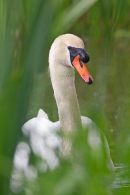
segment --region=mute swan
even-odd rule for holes
[[[80,115],[79,107],[74,81],[75,83],[74,70],[76,68],[80,75],[86,83],[91,84],[93,83],[93,79],[88,70],[86,64],[89,60],[89,56],[85,50],[83,41],[78,37],[74,35],[70,34],[62,35],[55,39],[51,47],[49,55],[49,64],[50,74],[52,85],[54,91],[54,95],[57,104],[59,117],[59,122],[51,122],[48,118],[47,114],[43,110],[39,110],[37,117],[30,120],[23,125],[22,130],[24,133],[30,135],[30,140],[32,148],[34,152],[42,157],[46,163],[49,168],[53,169],[58,163],[58,158],[55,152],[54,153],[55,148],[59,148],[60,151],[62,146],[64,150],[69,150],[71,146],[69,144],[71,143],[67,140],[61,140],[60,136],[56,134],[61,128],[63,132],[69,132],[76,131],[87,128],[88,132],[87,141],[90,147],[92,154],[96,161],[101,161],[102,157],[102,154],[105,150],[105,161],[108,172],[113,172],[114,166],[110,156],[110,152],[108,143],[104,135],[92,120],[86,117]]]

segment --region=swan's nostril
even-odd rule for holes
[[[93,81],[91,77],[89,77],[89,81],[87,82],[90,86],[93,82]]]

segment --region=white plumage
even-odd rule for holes
[[[23,125],[22,130],[24,134],[30,137],[30,143],[34,153],[38,156],[40,156],[44,161],[44,162],[48,168],[53,169],[58,165],[59,161],[58,162],[58,157],[61,151],[62,144],[62,140],[60,134],[59,136],[60,130],[60,123],[59,121],[55,122],[51,122],[46,114],[41,108],[38,113],[37,117],[33,118],[28,121]],[[106,165],[109,171],[112,172],[114,171],[114,166],[110,156],[110,152],[108,143],[105,137],[102,132],[92,120],[87,117],[83,116],[81,116],[83,128],[85,131],[89,131],[87,133],[86,143],[87,142],[91,150],[91,153],[96,161],[100,161],[102,157],[101,153],[102,155],[105,149],[106,155]]]

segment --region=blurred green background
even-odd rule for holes
[[[102,194],[130,194],[129,180],[130,176],[129,168],[122,170],[120,185],[111,189],[103,188],[96,180],[98,177],[98,172],[94,171],[87,173],[87,168],[83,167],[87,174],[77,173],[72,169],[69,162],[63,163],[63,168],[55,169],[53,173],[49,171],[45,173],[37,171],[37,178],[30,180],[24,175],[22,182],[22,187],[18,186],[12,190],[10,187],[14,153],[17,145],[21,140],[28,143],[27,138],[23,136],[21,129],[22,125],[28,120],[36,116],[40,107],[49,115],[49,118],[53,121],[58,120],[57,110],[50,81],[48,70],[48,57],[49,49],[54,39],[60,34],[71,33],[78,35],[85,41],[86,49],[90,56],[89,70],[95,80],[92,86],[86,85],[76,72],[76,86],[81,112],[81,114],[90,117],[102,129],[109,143],[111,152],[111,156],[114,162],[115,166],[122,164],[129,167],[130,161],[130,114],[129,110],[130,106],[130,92],[129,88],[130,84],[130,59],[130,0],[31,0],[0,0],[0,195],[25,194],[29,195],[38,194],[52,195],[85,194],[93,195]],[[35,165],[36,156],[32,154],[30,160],[30,164]]]

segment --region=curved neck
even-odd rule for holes
[[[76,131],[82,129],[81,118],[77,96],[75,86],[75,81],[74,70],[72,67],[63,65],[58,65],[54,66],[54,63],[52,67],[50,64],[50,71],[52,84],[57,105],[58,109],[59,117],[61,128],[64,132],[71,132]]]

